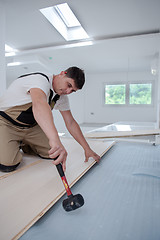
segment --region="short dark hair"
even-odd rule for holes
[[[73,66],[74,67],[71,67],[66,70],[65,69],[66,75],[67,77],[72,78],[75,82],[75,84],[78,89],[82,89],[83,86],[85,82],[85,75],[83,70],[77,67]]]

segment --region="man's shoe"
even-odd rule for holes
[[[5,172],[11,172],[15,170],[18,166],[20,163],[17,164],[12,166],[7,166],[0,164],[0,171]]]

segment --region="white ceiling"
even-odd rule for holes
[[[84,69],[86,73],[95,73],[117,71],[128,71],[128,69],[134,71],[150,71],[151,63],[155,54],[160,51],[160,0],[70,0],[66,1],[73,11],[92,41],[94,45],[82,47],[71,47],[71,44],[78,42],[71,41],[67,42],[52,26],[43,16],[39,11],[40,8],[51,6],[65,2],[61,0],[5,0],[6,8],[6,44],[7,44],[19,50],[16,57],[7,57],[7,62],[17,61],[19,59],[25,63],[20,66],[7,68],[8,75],[14,76],[32,71],[48,71],[56,73],[70,66],[78,66]]]

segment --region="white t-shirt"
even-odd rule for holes
[[[31,97],[29,92],[31,88],[40,88],[46,95],[48,101],[50,93],[50,88],[53,92],[53,97],[54,97],[56,93],[54,91],[52,87],[52,82],[53,76],[49,76],[49,82],[46,77],[40,74],[32,74],[34,75],[30,75],[20,78],[16,79],[9,87],[6,91],[4,95],[0,98],[0,111],[4,111],[12,107],[26,104],[32,102]],[[69,101],[68,96],[64,95],[62,95],[56,103],[54,107],[54,109],[56,109],[62,111],[70,110]]]

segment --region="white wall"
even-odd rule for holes
[[[137,106],[138,107],[132,106],[104,106],[103,102],[104,98],[104,88],[103,90],[104,83],[109,83],[113,82],[114,83],[120,81],[129,81],[134,80],[136,81],[151,80],[155,82],[155,90],[157,87],[157,77],[153,76],[150,72],[140,72],[134,73],[133,72],[128,74],[126,73],[117,73],[95,74],[88,74],[87,77],[85,93],[84,104],[84,111],[85,113],[84,118],[84,122],[93,123],[105,123],[107,124],[116,122],[121,121],[156,122],[157,104],[157,92],[154,93],[154,105],[145,107]]]
[[[6,70],[5,53],[5,21],[6,23],[5,14],[5,6],[3,2],[0,2],[0,85],[1,83],[0,90],[0,94],[1,96],[4,92],[6,88]]]
[[[157,79],[157,83],[158,81],[157,88],[157,128],[160,128],[160,46],[159,48],[159,57],[157,67],[157,76],[158,74]]]

